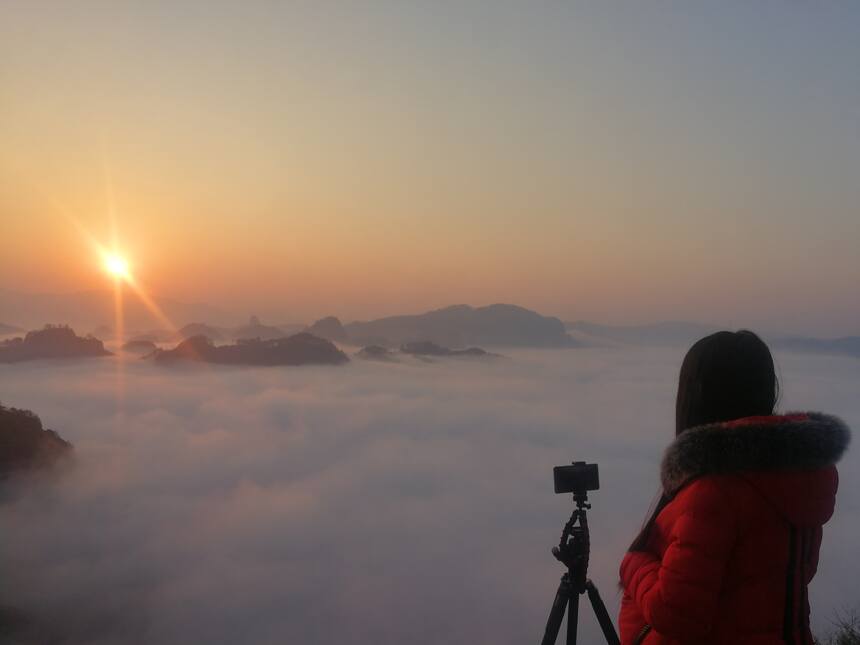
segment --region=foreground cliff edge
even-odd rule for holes
[[[31,411],[0,405],[0,484],[16,473],[24,473],[51,468],[72,456],[72,445],[53,430],[44,428],[39,417]]]
[[[73,452],[72,445],[53,430],[44,428],[38,416],[31,411],[0,405],[0,505],[9,499],[7,485],[12,477],[49,472],[61,464],[70,462]],[[5,640],[25,631],[36,631],[32,619],[15,607],[0,602],[0,642],[44,642],[40,641]]]

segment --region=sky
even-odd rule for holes
[[[125,395],[117,399],[116,358],[0,365],[3,402],[36,411],[45,425],[75,444],[75,466],[43,484],[32,480],[16,492],[7,481],[0,505],[0,606],[15,606],[71,645],[225,643],[380,643],[527,643],[540,639],[562,568],[550,553],[573,506],[569,496],[553,494],[552,467],[580,459],[599,464],[601,489],[590,493],[591,575],[614,618],[618,609],[618,566],[657,492],[660,453],[674,436],[673,398],[684,348],[624,347],[551,351],[513,350],[499,360],[378,363],[357,360],[343,367],[165,369],[140,360],[125,366]],[[810,589],[814,631],[823,637],[839,613],[859,609],[857,545],[860,540],[860,452],[850,448],[841,462],[836,514],[825,527],[820,563]],[[775,353],[782,387],[779,410],[815,409],[837,414],[852,428],[860,426],[860,364],[855,358]],[[581,643],[600,643],[596,623],[586,602],[581,605]]]
[[[82,231],[106,243],[114,233],[139,282],[161,296],[297,321],[334,313],[347,320],[423,310],[455,303],[511,302],[564,318],[621,324],[677,319],[833,336],[859,333],[860,223],[860,6],[856,3],[672,3],[668,2],[492,3],[45,2],[12,0],[0,4],[0,288],[29,292],[65,292],[105,288],[107,280]]]

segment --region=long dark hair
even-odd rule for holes
[[[735,332],[721,331],[700,339],[687,352],[680,370],[676,403],[676,436],[693,427],[751,416],[768,415],[773,413],[779,394],[779,387],[772,357],[767,345],[753,332],[745,330]],[[635,551],[646,549],[649,535],[658,514],[672,499],[663,491],[649,518],[628,550]]]

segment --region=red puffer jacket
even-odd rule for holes
[[[664,456],[661,473],[664,490],[672,499],[657,516],[644,551],[627,552],[620,569],[624,593],[619,621],[622,645],[790,644],[811,644],[807,585],[816,572],[823,525],[833,514],[837,484],[836,463],[849,443],[849,430],[836,417],[810,412],[782,416],[754,417],[689,429],[678,436]]]

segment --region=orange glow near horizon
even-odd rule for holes
[[[127,284],[135,294],[165,329],[176,332],[177,326],[167,316],[148,293],[140,281],[131,274],[130,263],[117,249],[117,241],[116,220],[112,212],[111,222],[112,226],[113,250],[110,250],[103,245],[85,228],[76,219],[69,217],[77,229],[100,259],[103,270],[114,278],[116,332],[118,341],[122,341],[123,325],[122,296],[122,283]]]
[[[422,312],[454,304],[512,303],[568,321],[583,320],[619,325],[679,320],[838,337],[858,334],[860,320],[857,292],[860,186],[856,115],[860,102],[855,60],[860,56],[860,10],[815,12],[817,47],[797,48],[797,34],[809,31],[807,10],[781,11],[775,24],[756,9],[681,12],[644,9],[634,17],[600,3],[554,3],[551,10],[462,7],[453,13],[441,2],[383,8],[350,1],[331,11],[313,3],[285,3],[182,3],[182,11],[153,8],[174,3],[82,3],[0,2],[0,142],[0,292],[11,293],[1,322],[27,327],[53,320],[47,297],[102,291],[98,305],[60,313],[85,330],[111,323],[112,313],[102,300],[118,281],[123,286],[126,330],[145,333],[154,321],[128,281],[105,267],[99,247],[128,261],[131,278],[181,326],[209,315],[210,323],[233,324],[256,313],[273,324],[307,323],[332,314],[346,322]],[[101,246],[82,245],[70,222],[95,233]]]

